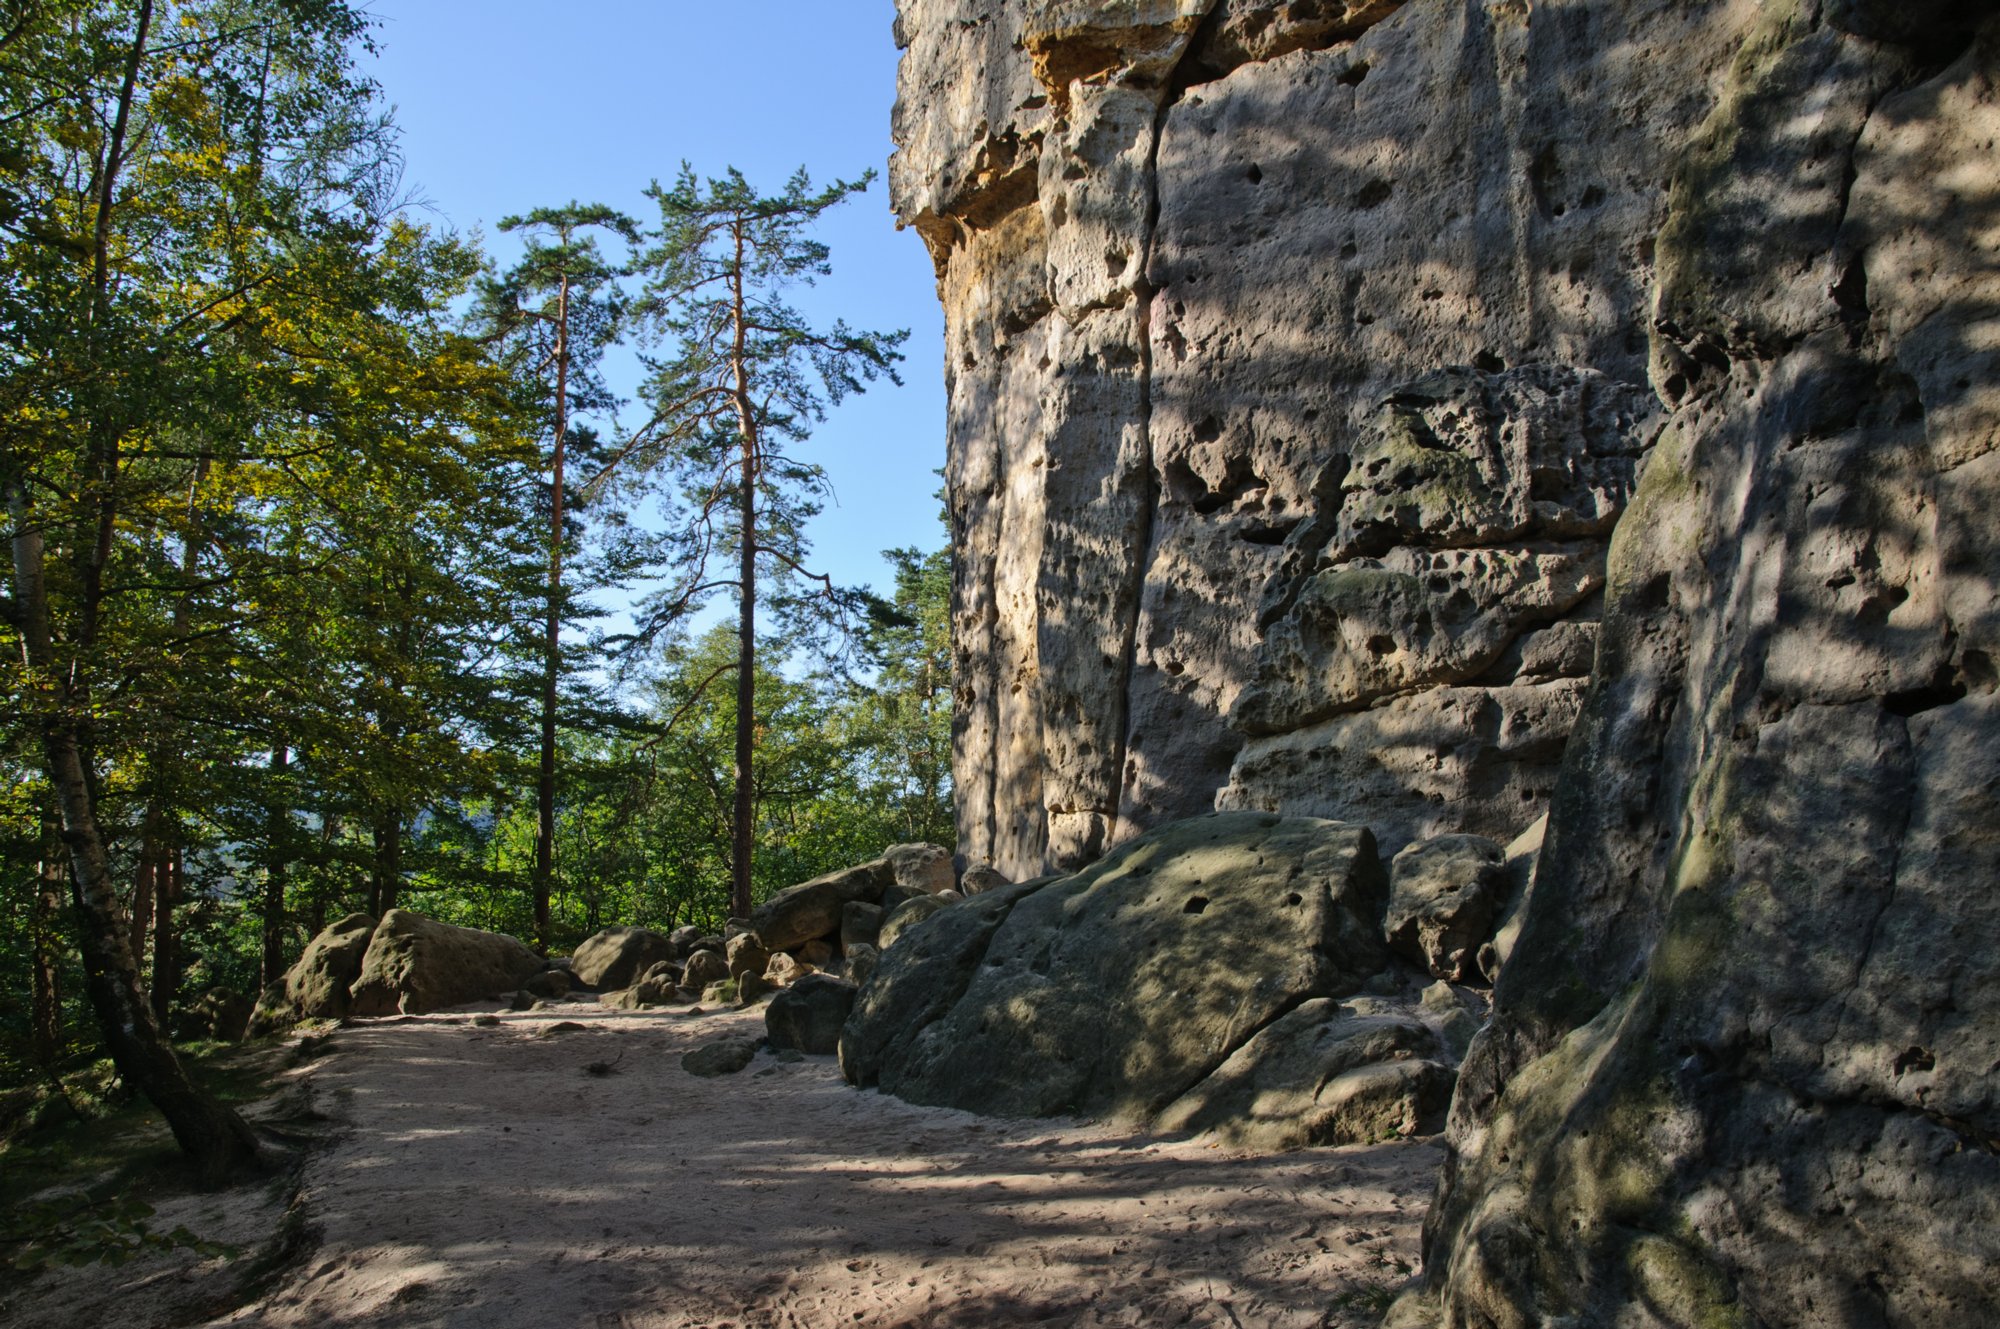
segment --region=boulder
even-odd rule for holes
[[[683,960],[695,949],[703,934],[700,928],[689,925],[677,928],[668,934],[674,950],[673,959]]]
[[[1512,888],[1505,848],[1483,836],[1456,834],[1411,843],[1395,856],[1390,869],[1390,895],[1384,921],[1384,934],[1393,949],[1427,968],[1434,977],[1455,982],[1480,982],[1479,949],[1491,940],[1497,919]]]
[[[823,969],[832,962],[836,954],[834,946],[827,939],[819,938],[797,947],[794,953],[802,964],[815,969]]]
[[[976,895],[1011,883],[1009,879],[990,864],[980,863],[969,868],[960,879],[958,888],[966,897]]]
[[[811,966],[807,965],[789,953],[779,953],[771,958],[763,974],[764,979],[773,987],[786,987],[803,977],[817,971]]]
[[[726,979],[706,985],[701,991],[700,1000],[711,1005],[721,1005],[734,1004],[737,999],[737,987],[734,981]]]
[[[755,911],[751,923],[770,951],[792,950],[814,939],[838,936],[846,904],[852,903],[885,904],[885,893],[928,894],[953,887],[951,852],[937,845],[916,843],[891,846],[880,858],[816,878],[776,893]]]
[[[735,976],[738,1005],[750,1006],[778,989],[759,972],[747,970]]]
[[[321,930],[285,975],[285,995],[293,1020],[346,1018],[351,1008],[351,990],[360,973],[378,922],[371,915],[356,913],[343,918]]]
[[[516,991],[526,979],[543,970],[544,960],[519,940],[502,934],[444,924],[405,910],[389,910],[374,931],[352,990],[351,1015],[361,1016],[423,1013]]]
[[[745,931],[731,938],[726,944],[725,957],[728,976],[739,977],[746,973],[761,973],[770,960],[770,953],[756,933]]]
[[[1408,1014],[1364,1014],[1329,998],[1315,998],[1278,1018],[1240,1046],[1222,1065],[1161,1112],[1156,1124],[1164,1130],[1210,1131],[1219,1142],[1232,1147],[1269,1150],[1362,1143],[1441,1130],[1456,1074],[1434,1032]]]
[[[683,1055],[681,1063],[683,1069],[692,1075],[708,1078],[739,1072],[750,1064],[757,1052],[757,1041],[747,1037],[730,1037],[704,1044]]]
[[[877,946],[884,913],[880,906],[863,902],[851,902],[843,908],[840,931],[841,950],[850,953],[856,945]]]
[[[857,902],[872,903],[879,900],[885,887],[895,884],[895,871],[886,858],[833,872],[775,893],[754,912],[754,928],[768,949],[774,952],[792,949],[817,938],[838,932],[845,906]]]
[[[990,890],[946,910],[886,948],[842,1035],[842,1071],[855,1085],[873,1085],[912,1101],[1021,1117],[1068,1113],[1146,1120],[1208,1076],[1264,1026],[1309,998],[1350,994],[1388,961],[1377,926],[1386,883],[1366,828],[1264,814],[1226,813],[1177,822],[1140,837],[1078,874]]]
[[[682,986],[698,990],[731,977],[729,967],[723,954],[719,950],[699,949],[691,953],[686,960],[680,981]]]
[[[846,950],[846,978],[858,985],[864,985],[874,972],[879,960],[879,951],[876,946],[857,943]]]
[[[572,988],[571,974],[568,970],[553,967],[531,976],[522,983],[522,989],[533,997],[554,1000],[567,996]]]
[[[885,950],[908,929],[945,909],[950,902],[939,895],[926,894],[909,898],[888,913],[882,923],[878,933],[878,947]]]
[[[674,962],[664,960],[653,963],[641,976],[641,982],[650,980],[676,985],[681,979],[682,967]]]
[[[894,884],[930,893],[951,888],[955,883],[951,852],[939,845],[926,843],[909,843],[892,846],[884,851],[883,858],[891,868]]]
[[[670,973],[664,976],[643,978],[630,987],[600,995],[600,1004],[619,1009],[640,1009],[679,1003],[684,1000]]]
[[[601,990],[617,989],[631,985],[655,962],[677,958],[671,937],[643,928],[619,926],[601,930],[578,946],[571,957],[571,969],[579,985]]]
[[[768,1041],[775,1048],[791,1048],[809,1054],[820,1055],[836,1053],[842,1028],[855,1003],[857,987],[853,982],[825,974],[810,974],[772,997],[765,1014]]]

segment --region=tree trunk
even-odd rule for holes
[[[274,784],[273,795],[266,822],[267,861],[261,910],[261,942],[260,986],[266,987],[282,979],[287,968],[284,941],[285,904],[291,849],[291,811],[285,793],[284,778],[289,766],[289,748],[283,743],[274,746],[271,762]]]
[[[754,785],[755,695],[756,522],[757,426],[748,384],[746,315],[743,291],[745,238],[741,224],[735,230],[735,262],[732,279],[734,335],[732,354],[735,404],[742,446],[740,491],[738,664],[731,866],[732,870],[731,914],[748,919],[753,908],[752,874],[755,806]]]
[[[246,1122],[194,1085],[160,1033],[143,991],[126,918],[121,910],[98,822],[90,776],[82,755],[78,717],[89,713],[80,673],[56,668],[44,571],[44,541],[31,519],[24,490],[16,484],[7,495],[13,523],[15,599],[26,661],[44,689],[55,694],[38,699],[40,742],[46,771],[59,809],[90,999],[106,1046],[121,1077],[155,1105],[204,1184],[219,1184],[262,1163],[257,1141]]]
[[[397,907],[402,871],[402,822],[399,813],[391,811],[381,815],[373,830],[375,855],[370,886],[369,913],[379,919],[390,910]]]
[[[59,814],[52,797],[44,803],[42,815],[41,856],[31,926],[32,956],[31,1048],[37,1067],[53,1079],[63,1049],[58,923],[66,874]]]
[[[552,455],[552,517],[550,539],[550,565],[547,606],[538,781],[538,823],[532,888],[536,948],[546,954],[551,938],[550,902],[554,852],[557,694],[560,666],[561,583],[562,579],[567,387],[569,365],[568,320],[569,283],[566,275],[559,288],[555,354],[557,374],[556,414]]]
[[[176,846],[163,856],[157,876],[151,998],[151,1005],[158,1025],[164,1031],[170,1028],[169,1014],[176,996],[180,977],[179,937],[176,928],[175,907],[185,896],[184,851]]]
[[[158,875],[158,849],[149,827],[142,835],[128,911],[129,942],[135,963],[143,973],[148,940],[151,935]]]

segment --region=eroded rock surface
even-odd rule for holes
[[[1662,423],[1641,334],[1669,163],[1712,102],[1705,83],[1740,42],[1745,6],[1520,6],[1222,0],[1130,5],[905,0],[894,202],[932,247],[946,313],[959,705],[960,852],[1017,879],[1079,864],[1154,824],[1220,806],[1366,821],[1392,850],[1413,838],[1462,830],[1508,840],[1544,810],[1594,644],[1607,540]],[[1401,707],[1413,747],[1449,747],[1442,765],[1382,752],[1371,709]]]
[[[2000,19],[1966,0],[1477,0],[1223,0],[1097,5],[1041,0],[901,0],[904,61],[893,193],[936,259],[947,334],[961,852],[1017,880],[1076,866],[1166,820],[1222,806],[1369,824],[1385,852],[1454,832],[1509,842],[1547,813],[1547,843],[1480,963],[1499,972],[1495,1019],[1471,1050],[1453,1105],[1454,1158],[1431,1226],[1428,1291],[1398,1311],[1398,1325],[1982,1324],[1996,1321],[1997,1063],[2000,692],[2000,246]],[[977,894],[912,931],[865,991],[917,1024],[949,1017],[985,952],[1049,886]],[[915,990],[885,981],[917,963],[968,976]],[[863,1040],[856,1052],[901,1075],[908,1049]]]
[[[885,951],[842,1036],[842,1065],[849,1079],[918,1102],[1017,1116],[1077,1113],[1147,1120],[1208,1075],[1271,1021],[1311,998],[1354,992],[1387,962],[1378,927],[1386,883],[1367,830],[1313,819],[1227,812],[1175,823],[1132,842],[1074,876],[998,888],[941,911]]]

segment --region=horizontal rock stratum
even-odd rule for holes
[[[1509,841],[1547,812],[1546,846],[1510,936],[1491,1021],[1457,1083],[1447,1178],[1429,1227],[1425,1291],[1396,1312],[1405,1325],[1986,1325],[2000,1322],[2000,902],[2000,46],[1992,5],[1964,0],[903,0],[894,202],[935,258],[947,332],[962,852],[1019,881],[1078,866],[1166,821],[1223,806],[1369,825],[1385,853],[1442,833]],[[963,906],[1005,913],[1012,886]]]

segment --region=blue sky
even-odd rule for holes
[[[671,178],[684,158],[705,175],[735,164],[758,186],[775,189],[801,164],[819,181],[885,171],[897,52],[891,39],[892,0],[370,0],[381,56],[364,62],[398,112],[407,162],[406,185],[459,230],[479,228],[502,263],[519,251],[494,225],[501,217],[542,205],[601,201],[647,219],[647,182]],[[865,194],[829,214],[819,236],[832,246],[834,274],[793,298],[814,319],[879,329],[910,328],[903,387],[881,384],[839,406],[799,453],[825,465],[838,495],[810,530],[821,564],[837,581],[888,588],[882,548],[944,543],[934,498],[944,451],[941,319],[929,260],[914,231],[895,231],[883,178]],[[629,397],[632,375],[613,370],[614,385]]]

